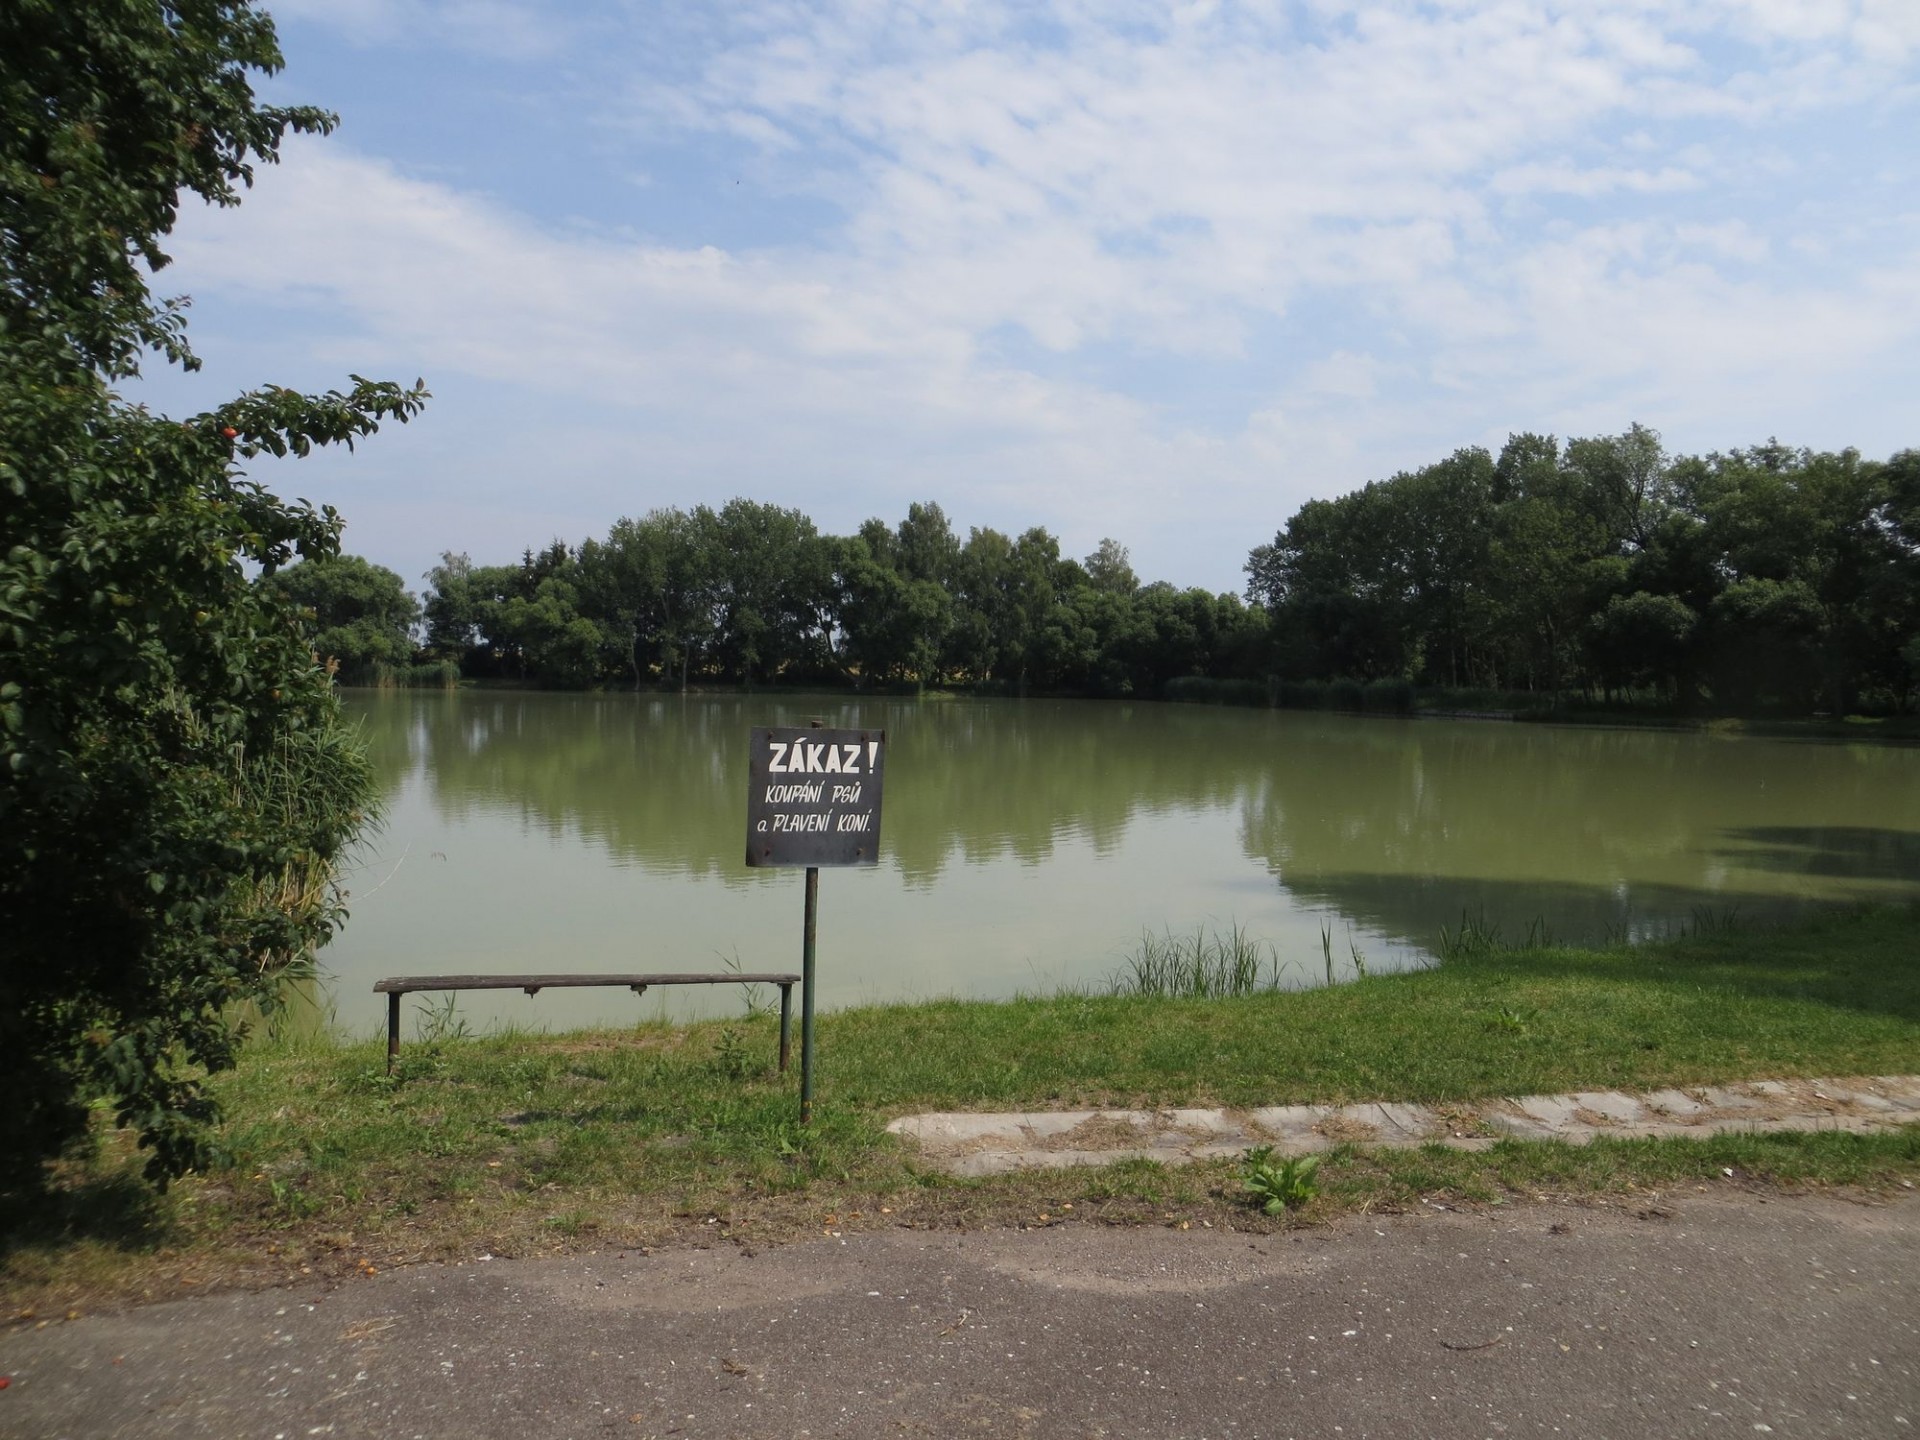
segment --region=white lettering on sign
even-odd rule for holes
[[[772,818],[774,833],[810,833],[827,831],[832,817],[831,811],[806,814],[776,814]]]
[[[864,832],[870,829],[873,817],[870,811],[839,814],[835,828],[836,832]]]
[[[768,785],[764,792],[764,803],[770,805],[803,804],[817,804],[821,801],[825,788],[824,783],[818,782],[809,784]]]
[[[862,774],[860,747],[857,743],[836,744],[770,741],[770,759],[768,770],[770,774],[808,773],[813,774],[837,773]],[[867,769],[871,769],[877,757],[878,742],[867,743]]]

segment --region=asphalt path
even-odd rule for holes
[[[1356,1218],[1304,1232],[1267,1234],[1065,1223],[1028,1231],[848,1233],[751,1253],[734,1245],[410,1268],[337,1284],[193,1298],[0,1337],[0,1435],[28,1440],[404,1437],[529,1440],[551,1437],[1342,1437],[1920,1437],[1920,1197],[1868,1204],[1842,1198],[1730,1195]]]

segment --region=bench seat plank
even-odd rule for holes
[[[798,973],[706,973],[466,975],[415,976],[392,977],[378,981],[373,988],[375,993],[409,993],[432,990],[562,988],[609,986],[752,983],[799,984],[802,978]]]
[[[704,973],[455,975],[389,977],[376,982],[373,991],[388,996],[388,1041],[387,1074],[392,1075],[400,1045],[401,1006],[404,995],[433,991],[521,989],[530,997],[547,988],[625,987],[643,995],[649,987],[671,985],[758,983],[778,985],[781,993],[779,1032],[779,1071],[785,1073],[788,1067],[792,986],[803,982],[801,973],[742,973],[729,971]]]

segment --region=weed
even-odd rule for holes
[[[590,1212],[576,1209],[548,1216],[541,1222],[548,1230],[569,1238],[575,1238],[599,1228]]]
[[[1488,1023],[1493,1028],[1516,1034],[1526,1034],[1528,1030],[1527,1019],[1523,1011],[1511,1006],[1499,1006],[1489,1017]]]
[[[1134,1200],[1160,1204],[1168,1198],[1170,1175],[1163,1163],[1149,1158],[1137,1157],[1114,1162],[1092,1171],[1086,1183],[1085,1192],[1091,1200]]]
[[[416,1039],[430,1046],[470,1039],[471,1032],[464,1018],[457,1013],[457,993],[447,992],[435,1000],[419,1002],[416,1018]]]
[[[1317,1173],[1320,1159],[1313,1155],[1291,1156],[1276,1160],[1271,1145],[1249,1148],[1243,1160],[1244,1184],[1266,1215],[1278,1215],[1293,1207],[1303,1205],[1318,1194]]]
[[[715,1040],[713,1068],[725,1078],[736,1081],[744,1080],[759,1068],[751,1057],[744,1035],[738,1027],[730,1024],[722,1026]]]
[[[1483,912],[1472,917],[1463,910],[1459,927],[1455,930],[1442,925],[1437,949],[1442,961],[1453,961],[1491,952],[1500,947],[1498,925],[1489,925]]]
[[[774,1004],[767,990],[753,984],[744,982],[739,985],[746,1019],[753,1020],[774,1014]],[[737,976],[745,971],[737,950],[731,956],[723,955],[719,957],[724,969]]]
[[[286,1219],[297,1220],[309,1218],[320,1210],[321,1202],[298,1185],[269,1175],[268,1182],[275,1210]]]

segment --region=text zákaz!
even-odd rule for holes
[[[885,731],[760,727],[751,730],[748,823],[746,862],[751,867],[877,865],[886,741]]]

